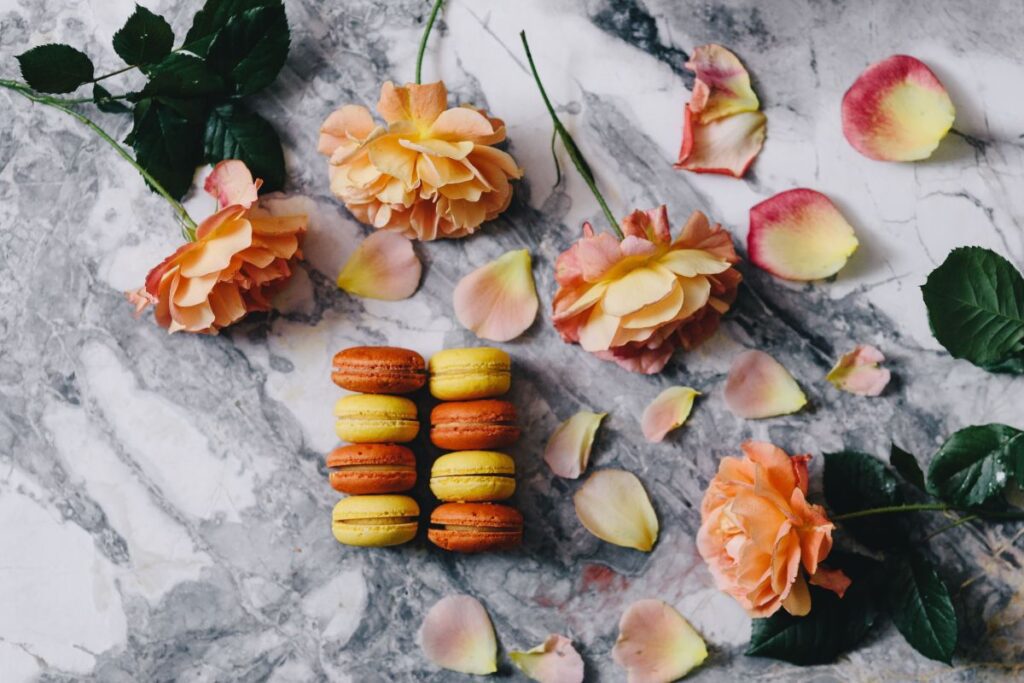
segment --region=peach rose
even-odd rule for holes
[[[219,199],[220,210],[203,221],[195,231],[195,241],[183,245],[148,274],[144,287],[127,294],[139,314],[149,305],[155,305],[155,320],[171,332],[183,331],[213,333],[237,321],[250,312],[271,310],[270,296],[291,277],[291,260],[300,258],[299,241],[306,229],[306,215],[275,216],[257,204],[257,192],[262,181],[254,180],[242,161],[228,160],[219,163],[206,181],[205,190]]]
[[[793,615],[806,615],[810,609],[810,595],[805,574],[812,583],[834,591],[841,596],[850,582],[841,572],[818,567],[831,551],[833,526],[822,507],[806,502],[808,454],[791,457],[782,450],[768,443],[751,441],[742,444],[743,458],[724,457],[706,492],[701,507],[702,523],[697,536],[698,549],[709,568],[719,589],[734,597],[753,618],[768,617],[782,607]]]
[[[590,223],[584,225],[584,237],[557,258],[555,278],[560,286],[553,299],[553,324],[567,343],[579,343],[585,350],[632,371],[650,374],[661,371],[677,347],[691,349],[712,335],[734,299],[742,276],[732,265],[738,261],[730,235],[717,224],[711,226],[703,213],[694,211],[676,239],[672,239],[665,205],[657,209],[634,212],[622,222],[623,240],[606,233],[595,235]]]
[[[400,88],[388,81],[383,85],[377,109],[387,126],[376,125],[367,107],[346,104],[331,114],[320,128],[319,151],[329,157],[331,190],[359,220],[378,228],[398,231],[413,239],[459,238],[474,233],[484,221],[493,220],[509,206],[512,194],[510,180],[522,177],[522,171],[510,155],[492,146],[505,140],[505,125],[500,119],[488,117],[484,111],[467,106],[447,108],[447,91],[443,82],[422,85],[410,84]]]

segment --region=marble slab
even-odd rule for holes
[[[768,439],[793,452],[820,453],[847,447],[885,455],[891,440],[924,455],[962,425],[998,421],[1024,426],[1024,380],[990,375],[946,355],[930,336],[918,286],[953,246],[989,246],[1024,267],[1024,38],[1024,5],[1016,1],[862,1],[451,0],[431,42],[424,77],[445,79],[454,99],[487,107],[508,123],[509,150],[527,171],[509,211],[472,239],[416,247],[426,267],[423,285],[411,300],[394,303],[355,299],[337,290],[332,280],[365,231],[329,193],[325,160],[315,152],[318,125],[340,103],[374,104],[382,80],[411,80],[418,37],[429,5],[425,0],[286,0],[293,38],[290,58],[278,80],[253,106],[275,123],[285,145],[292,205],[311,214],[305,262],[272,315],[253,318],[217,337],[169,336],[147,317],[136,322],[123,296],[179,241],[169,210],[103,143],[63,115],[0,92],[0,672],[2,681],[444,681],[464,678],[435,668],[419,653],[415,633],[427,608],[446,593],[468,592],[485,602],[504,650],[532,648],[550,632],[566,633],[579,645],[592,681],[624,680],[610,658],[620,613],[634,599],[655,596],[674,604],[707,639],[712,653],[695,681],[1012,680],[1024,668],[1024,550],[1020,525],[968,526],[935,539],[930,546],[954,595],[963,633],[953,668],[918,657],[888,624],[836,664],[805,669],[743,656],[750,621],[733,602],[716,591],[694,548],[699,500],[720,459],[748,438]],[[512,399],[520,409],[525,437],[515,449],[527,534],[520,553],[466,558],[443,553],[421,539],[399,550],[359,550],[339,546],[328,531],[335,494],[326,483],[322,455],[335,445],[330,408],[340,393],[328,378],[331,354],[350,344],[399,344],[425,353],[478,342],[453,319],[450,290],[463,274],[509,249],[530,248],[544,313],[523,337],[505,346],[516,362]],[[676,225],[699,208],[729,228],[742,246],[751,204],[785,189],[806,185],[830,194],[857,229],[862,247],[834,282],[789,286],[745,265],[745,288],[721,332],[699,351],[677,356],[659,377],[631,375],[561,342],[549,322],[553,260],[600,211],[574,172],[556,187],[548,118],[529,78],[516,34],[525,28],[557,108],[589,159],[616,214],[665,202]],[[839,124],[840,96],[865,65],[901,51],[923,58],[946,84],[958,108],[955,130],[928,163],[893,165],[868,161],[845,144]],[[681,66],[692,47],[712,40],[732,48],[746,62],[768,117],[768,143],[745,181],[673,171],[689,78]],[[578,483],[553,478],[538,456],[558,422],[584,408],[610,412],[595,446],[593,466],[631,469],[645,482],[661,520],[662,536],[650,555],[606,545],[581,529],[570,501]],[[132,0],[0,0],[0,74],[16,76],[13,55],[44,41],[69,41],[97,57],[99,68],[117,68],[109,39],[132,10]],[[794,373],[809,395],[811,407],[798,415],[754,423],[736,419],[723,407],[722,383],[732,356],[747,346],[770,351]],[[860,342],[878,345],[897,377],[883,397],[869,401],[834,391],[822,378],[835,357]],[[637,420],[646,403],[672,383],[704,391],[687,426],[656,447],[643,442]],[[197,2],[148,0],[183,35]],[[101,122],[122,137],[129,121],[101,114]],[[193,196],[188,205],[200,216],[212,208],[208,196]],[[502,679],[521,679],[502,654]],[[424,468],[434,453],[419,444]]]

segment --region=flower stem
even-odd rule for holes
[[[419,45],[415,70],[415,84],[421,84],[421,76],[422,64],[429,36],[444,0],[436,0],[430,14]]]
[[[37,93],[26,84],[15,81],[0,79],[0,87],[6,88],[18,93],[30,100],[59,110],[73,117],[88,127],[117,151],[119,155],[135,168],[151,186],[171,205],[184,225],[184,230],[191,240],[195,240],[195,233],[196,223],[189,215],[183,205],[178,201],[145,169],[129,154],[127,150],[96,123],[84,115],[72,109],[70,105],[77,103],[77,100],[67,100],[48,96]]]
[[[138,68],[138,65],[130,65],[123,68],[98,77],[93,78],[92,83],[95,83],[131,70]]]
[[[572,138],[561,122],[545,90],[540,78],[529,47],[525,31],[521,31],[520,36],[533,77],[553,122],[554,128],[574,165],[581,175],[603,211],[608,222],[621,240],[624,236],[615,218],[597,187],[596,180],[590,167]]]
[[[971,514],[960,518],[955,521],[940,528],[924,537],[921,541],[921,543],[927,542],[934,537],[948,531],[975,520],[981,516],[976,514]]]
[[[918,504],[898,505],[873,508],[843,514],[832,517],[832,521],[841,521],[877,515],[921,511],[951,511],[968,512],[979,518],[986,518],[1012,520],[1024,520],[1024,510],[1016,511],[974,510],[960,508],[943,503],[916,503]]]

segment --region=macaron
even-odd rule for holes
[[[340,439],[354,443],[369,443],[408,442],[415,438],[419,430],[416,405],[408,398],[387,395],[355,394],[343,397],[336,402],[334,412],[336,419],[336,434]]]
[[[511,382],[511,361],[509,355],[502,350],[488,347],[444,350],[434,355],[430,360],[430,391],[434,397],[447,401],[479,399],[500,396],[509,390]]]
[[[441,456],[434,463],[431,471],[430,488],[436,497],[442,501],[465,502],[479,502],[509,499],[516,489],[514,460],[506,454],[493,451],[460,451]]]
[[[378,444],[371,443],[348,445],[334,449],[326,458],[326,465],[330,469],[329,480],[332,487],[340,492],[357,495],[362,494],[378,494],[402,492],[413,488],[417,477],[415,456],[409,448],[395,444]]]
[[[516,423],[516,411],[514,405],[506,401],[491,399],[441,403],[432,410],[430,418],[431,424],[430,439],[435,446],[448,450],[491,449],[510,445],[516,442],[520,435],[520,430]]]
[[[490,503],[446,503],[436,508],[431,515],[428,539],[437,546],[450,551],[471,553],[512,549],[520,545],[522,540],[523,520],[521,513],[514,508],[505,505]]]
[[[372,495],[370,496],[352,496],[342,499],[334,506],[332,516],[332,530],[335,537],[340,543],[353,546],[378,547],[397,545],[408,542],[415,537],[418,527],[419,508],[415,500],[405,495]]]
[[[427,377],[424,358],[416,351],[395,347],[358,346],[342,350],[333,357],[332,380],[338,385],[353,392],[377,394],[403,394],[415,391],[424,386]]]

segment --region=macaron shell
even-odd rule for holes
[[[365,520],[369,521],[407,517],[418,517],[420,513],[419,505],[413,498],[403,495],[374,495],[372,496],[351,496],[340,500],[335,505],[332,512],[332,520],[346,522]]]
[[[393,525],[380,525],[356,523],[333,522],[332,527],[333,534],[337,541],[346,545],[364,547],[384,547],[398,545],[411,541],[416,535],[418,528],[418,522]]]
[[[514,406],[506,401],[489,399],[485,400],[440,403],[431,413],[431,441],[437,447],[452,450],[487,449],[498,448],[514,444],[519,438],[520,430],[516,424],[516,412]]]
[[[414,487],[417,478],[415,456],[411,450],[403,446],[395,444],[352,444],[334,449],[326,458],[326,466],[330,469],[329,480],[332,487],[341,492],[356,495],[392,493],[406,491]]]
[[[363,346],[345,349],[334,356],[332,378],[335,383],[348,390],[365,393],[401,394],[413,392],[425,385],[427,377],[425,361],[421,355],[412,350],[396,347],[377,347]]]
[[[439,506],[433,510],[430,520],[431,524],[497,528],[512,530],[521,529],[523,525],[523,518],[521,513],[513,507],[499,504],[463,503],[447,503]]]
[[[407,442],[413,440],[419,432],[419,424],[416,406],[411,400],[401,397],[381,395],[358,394],[341,398],[336,402],[334,412],[337,418],[335,427],[337,436],[342,440],[360,444],[364,443]]]
[[[432,477],[430,481],[430,489],[439,500],[450,502],[483,502],[505,500],[514,494],[516,487],[515,479],[509,476],[467,475],[462,476]]]
[[[449,349],[434,355],[430,361],[430,390],[433,396],[442,400],[459,400],[478,399],[499,396],[507,392],[511,386],[510,357],[504,351],[487,347],[479,347],[468,349]]]
[[[404,469],[402,470],[361,470],[333,471],[329,473],[329,482],[332,487],[339,492],[356,495],[395,493],[407,491],[414,487],[417,479],[416,469]]]
[[[470,503],[447,503],[436,507],[431,516],[431,525],[451,525],[459,528],[432,528],[428,530],[428,539],[437,546],[450,551],[470,553],[513,549],[521,544],[523,519],[521,513],[514,508],[505,505]]]
[[[522,539],[522,530],[495,532],[457,530],[435,529],[429,529],[428,534],[428,540],[438,547],[452,552],[473,553],[494,551],[511,550],[521,545]]]
[[[515,461],[507,454],[495,451],[477,450],[468,450],[445,454],[434,461],[431,470],[431,477],[444,477],[458,475],[515,475]]]
[[[338,501],[332,512],[332,531],[336,539],[343,544],[366,547],[381,547],[401,544],[412,540],[417,533],[418,525],[419,506],[411,497],[399,495],[375,495],[371,496],[351,496]]]

